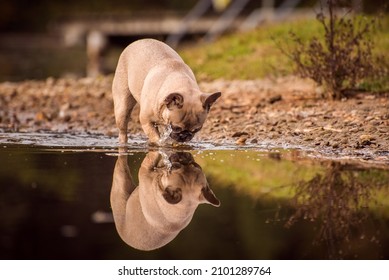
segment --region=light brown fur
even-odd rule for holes
[[[111,204],[116,228],[122,240],[132,247],[141,250],[152,250],[164,246],[175,238],[179,232],[189,224],[198,205],[202,203],[207,203],[217,206],[221,204],[209,187],[205,176],[200,167],[195,163],[191,154],[187,153],[177,153],[170,156],[172,164],[171,168],[167,167],[160,153],[156,152],[149,152],[141,165],[139,172],[139,186],[135,186],[131,177],[126,155],[120,155],[117,160],[114,171],[111,193]]]
[[[181,131],[173,131],[170,137],[179,142],[189,141],[197,131],[201,129],[210,107],[220,96],[220,92],[211,94],[201,92],[192,71],[175,51],[164,43],[151,39],[143,39],[130,44],[122,53],[119,59],[114,78],[112,87],[115,117],[119,132],[119,143],[124,144],[128,142],[127,127],[132,110],[136,103],[140,103],[140,113],[139,118],[143,129],[151,143],[158,143],[160,139],[159,125],[165,127],[172,125],[181,129]]]

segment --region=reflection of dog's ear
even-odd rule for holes
[[[179,203],[182,199],[182,192],[181,188],[173,189],[170,188],[172,187],[167,187],[163,192],[163,194],[162,194],[165,200],[170,204],[175,204]]]
[[[174,108],[182,109],[184,101],[184,97],[181,94],[177,93],[171,93],[165,98],[164,102],[168,109],[171,110]]]
[[[208,112],[210,109],[210,108],[214,103],[221,95],[221,92],[217,92],[215,93],[209,94],[205,94],[205,93],[201,95],[201,101],[203,105],[203,108],[207,110]]]
[[[212,205],[218,207],[220,206],[220,202],[218,198],[217,198],[213,192],[209,187],[208,184],[206,187],[202,188],[201,193],[202,197],[204,198],[205,202],[207,202]]]

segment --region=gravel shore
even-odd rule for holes
[[[200,88],[205,92],[222,91],[222,96],[213,107],[201,132],[195,137],[199,141],[206,141],[218,144],[231,144],[239,146],[262,147],[267,145],[271,147],[291,147],[312,150],[327,157],[345,157],[389,164],[389,94],[358,93],[351,97],[340,101],[329,101],[320,98],[321,89],[316,87],[312,82],[294,77],[285,77],[274,80],[227,81],[221,80],[200,83]],[[57,79],[49,78],[43,81],[26,81],[15,83],[6,82],[0,83],[0,132],[37,132],[80,133],[103,134],[116,137],[117,133],[114,118],[111,91],[112,75],[93,79],[89,78],[75,79]],[[129,134],[144,137],[138,118],[138,105],[133,113],[133,118],[129,125]]]

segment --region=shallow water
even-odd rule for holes
[[[339,259],[387,259],[389,255],[389,171],[384,169],[366,168],[360,165],[310,159],[293,150],[280,151],[236,150],[201,143],[181,150],[163,149],[149,150],[144,142],[131,142],[130,152],[118,155],[114,139],[72,136],[41,135],[19,135],[9,138],[0,136],[0,259]]]

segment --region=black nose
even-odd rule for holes
[[[186,130],[179,133],[172,133],[170,137],[176,141],[181,142],[185,142],[189,141],[193,138],[194,134],[191,132]]]
[[[188,131],[182,131],[184,132],[180,133],[179,138],[182,139],[182,142],[190,141],[193,137],[193,133],[192,133]]]

